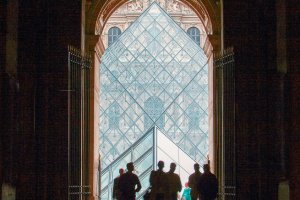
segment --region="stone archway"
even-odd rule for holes
[[[86,34],[101,34],[103,27],[110,16],[116,9],[128,1],[126,0],[107,0],[104,2],[99,0],[89,4],[86,9]],[[212,35],[219,35],[221,29],[220,22],[221,24],[220,15],[220,4],[218,1],[214,2],[214,3],[208,0],[199,1],[191,0],[182,0],[180,1],[187,5],[196,13],[203,24],[207,24],[207,32]],[[101,17],[102,23],[97,23]],[[215,49],[218,44],[213,44]]]
[[[105,49],[100,37],[101,34],[107,21],[114,11],[128,1],[126,0],[109,0],[103,1],[99,0],[92,2],[90,0],[86,0],[86,4],[83,8],[83,19],[85,27],[83,38],[84,44],[83,49],[94,53],[94,57],[93,62],[94,66],[98,65],[100,63],[100,59]],[[205,42],[204,50],[209,58],[209,64],[213,70],[213,51],[219,51],[221,46],[221,23],[220,6],[217,2],[213,3],[208,0],[205,0],[201,2],[193,0],[180,0],[185,4],[189,6],[197,15],[204,25],[208,36]],[[91,73],[92,78],[91,89],[91,118],[90,125],[91,129],[90,138],[91,139],[90,146],[90,165],[89,169],[91,190],[92,198],[98,197],[98,181],[97,179],[100,162],[99,161],[100,157],[98,149],[98,112],[100,99],[99,96],[100,87],[98,83],[99,73],[94,67]],[[212,88],[211,88],[214,92],[214,72],[212,69],[209,78],[209,83]],[[212,96],[209,101],[210,109],[214,109],[215,102],[214,93],[212,91]],[[215,119],[211,114],[209,126],[213,131],[215,124]],[[210,150],[209,158],[213,159],[214,155],[213,146]],[[211,139],[209,142],[213,144],[215,140]],[[213,160],[210,165],[214,165]],[[213,136],[209,138],[214,138]]]

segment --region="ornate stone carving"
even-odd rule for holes
[[[180,3],[176,0],[171,0],[170,2],[169,0],[168,6],[168,10],[170,10],[172,12],[180,12],[181,10],[182,4]]]
[[[137,1],[132,1],[128,3],[127,4],[127,11],[130,12],[142,12],[143,10],[143,2],[139,0],[135,0]]]
[[[183,3],[179,0],[129,0],[121,6],[112,14],[108,20],[102,33],[103,36],[107,36],[108,28],[114,25],[118,24],[118,27],[122,27],[122,32],[145,10],[154,2],[157,2],[169,15],[174,16],[174,19],[184,30],[192,25],[198,24],[198,26],[202,33],[207,32],[203,29],[206,25],[206,22],[208,18],[204,10],[201,10],[200,16],[197,16],[195,12],[187,5]],[[107,48],[107,37],[102,37],[104,41],[103,40],[104,44]],[[102,20],[105,20],[106,16],[102,16]],[[202,25],[201,21],[205,23]],[[110,5],[108,3],[108,8]]]
[[[155,2],[159,3],[160,6],[169,12],[175,13],[188,14],[193,15],[194,13],[189,7],[177,0],[132,0],[122,6],[117,10],[116,9],[115,14],[125,14],[129,12],[130,13],[139,13],[144,11],[149,5],[155,1]]]

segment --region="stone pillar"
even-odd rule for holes
[[[90,191],[91,193],[89,197],[90,200],[98,199],[99,193],[99,188],[100,186],[98,178],[100,174],[98,174],[99,172],[100,157],[98,148],[99,148],[98,140],[99,136],[98,134],[99,130],[98,125],[99,109],[98,104],[99,106],[99,79],[98,81],[99,73],[98,75],[99,66],[96,64],[100,61],[97,55],[101,41],[99,41],[100,35],[86,35],[86,43],[88,53],[91,54],[92,63],[91,65],[92,67],[90,71],[90,82],[91,80],[90,87],[90,123],[89,121],[90,130],[89,137],[90,141],[89,150],[88,148],[89,154],[89,178]]]

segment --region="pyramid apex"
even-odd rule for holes
[[[159,4],[155,1],[153,2],[152,3],[149,7],[148,9],[148,13],[153,14],[157,14],[161,12],[162,10],[162,9]]]

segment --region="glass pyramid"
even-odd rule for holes
[[[203,51],[173,20],[155,1],[141,15],[105,52],[102,58],[100,69],[100,151],[102,158],[102,165],[103,169],[107,167],[124,152],[128,149],[154,126],[158,127],[163,133],[194,160],[202,164],[206,161],[206,157],[208,153],[208,69],[207,58]]]

